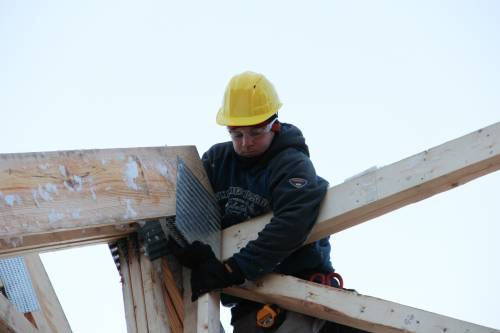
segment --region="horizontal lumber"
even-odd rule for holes
[[[323,202],[317,222],[306,242],[311,242],[346,229],[402,207],[456,187],[477,178],[500,169],[500,122],[397,162],[350,179],[329,189]],[[222,255],[224,259],[237,252],[250,241],[256,239],[258,234],[270,220],[272,215],[268,214],[223,230],[223,240]]]
[[[79,229],[40,234],[36,234],[18,237],[6,238],[0,238],[0,258],[27,253],[58,250],[70,247],[90,245],[92,244],[107,243],[125,237],[129,234],[137,231],[137,226],[134,222],[133,224],[124,224],[89,228],[85,229]]]
[[[0,293],[0,332],[5,333],[39,333],[39,330],[35,328],[32,324],[24,315],[24,314],[16,310],[15,306],[9,302],[7,298]]]
[[[384,300],[303,280],[289,276],[271,274],[253,283],[249,283],[243,286],[226,288],[223,292],[262,303],[270,303],[277,304],[286,309],[371,332],[380,333],[410,332],[415,333],[462,333],[466,332],[485,333],[500,333],[498,330],[474,324]]]
[[[186,164],[204,185],[208,186],[208,181],[195,146],[180,146],[178,147],[157,147],[91,150],[7,154],[0,154],[0,233],[3,244],[14,243],[29,236],[124,224],[134,221],[175,215],[175,202],[177,167],[177,159],[182,158]]]

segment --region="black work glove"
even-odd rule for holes
[[[191,278],[192,302],[196,301],[200,296],[208,292],[224,288],[229,286],[241,284],[245,281],[245,276],[233,258],[231,258],[224,262],[221,262],[214,256],[204,261],[198,266],[193,268],[191,272]]]
[[[183,266],[193,269],[198,266],[203,262],[211,258],[215,258],[215,255],[212,250],[210,246],[199,241],[195,241],[191,244],[185,247],[179,246],[173,239],[169,238],[168,242],[167,242],[169,250],[179,261]]]
[[[224,262],[218,260],[210,246],[199,241],[195,241],[190,245],[184,248],[177,246],[175,242],[170,243],[173,245],[172,252],[177,258],[182,265],[191,268],[191,279],[192,301],[196,301],[200,296],[208,292],[226,287],[243,283],[246,278],[234,259],[231,258]]]

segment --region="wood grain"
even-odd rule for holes
[[[284,275],[271,274],[255,282],[239,287],[224,288],[225,293],[263,303],[277,304],[286,309],[356,328],[376,333],[462,333],[466,332],[485,333],[499,333],[499,330],[474,324],[377,298],[346,291]]]
[[[39,153],[0,154],[0,235],[4,238],[40,233],[108,225],[115,225],[143,219],[175,215],[176,168],[178,157],[183,159],[201,181],[207,185],[207,180],[196,149],[192,145],[181,147],[158,147],[49,152]]]

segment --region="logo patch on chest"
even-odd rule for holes
[[[307,185],[308,181],[306,179],[300,178],[290,178],[289,181],[290,184],[295,187],[299,189]]]

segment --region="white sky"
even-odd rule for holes
[[[80,1],[0,1],[0,153],[170,145],[196,145],[201,154],[214,143],[229,139],[224,129],[214,123],[226,83],[232,75],[248,69],[263,73],[274,83],[283,102],[280,119],[298,125],[305,133],[318,173],[335,185],[372,166],[384,166],[500,120],[500,1],[216,1]],[[498,204],[500,177],[498,172],[333,236],[333,266],[345,277],[347,287],[355,288],[361,293],[500,329],[500,209]],[[43,255],[44,262],[75,333],[125,332],[119,279],[105,245]]]

